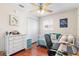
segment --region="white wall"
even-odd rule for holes
[[[75,9],[73,10],[67,11],[55,14],[48,16],[42,18],[41,21],[42,22],[49,20],[48,21],[49,25],[50,23],[51,21],[53,25],[51,27],[52,29],[52,34],[54,32],[58,32],[64,34],[70,34],[77,35],[77,10]],[[66,28],[60,28],[60,24],[59,26],[60,22],[59,24],[61,18],[62,20],[64,18],[68,18],[68,27]],[[43,25],[41,24],[40,23],[41,27],[41,31],[43,34],[43,31],[45,34],[46,30],[45,33],[43,29]],[[49,32],[51,32],[51,31],[47,31]]]
[[[79,7],[77,10],[77,34],[79,38]]]

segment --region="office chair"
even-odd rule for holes
[[[47,44],[48,51],[48,55],[51,56],[55,56],[57,49],[58,51],[59,44],[57,43],[55,43],[55,45],[52,43],[51,38],[49,34],[45,34],[46,46]],[[54,46],[53,47],[53,45],[54,45]]]

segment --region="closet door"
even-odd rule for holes
[[[28,19],[28,34],[30,37],[31,39],[32,37],[32,43],[37,41],[38,37],[38,20]]]

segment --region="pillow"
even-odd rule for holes
[[[59,37],[62,35],[59,33],[52,33],[51,35],[51,39],[55,39],[59,40]]]
[[[52,40],[56,39],[56,34],[54,33],[51,34],[51,39],[54,39]]]

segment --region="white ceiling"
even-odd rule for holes
[[[48,6],[48,10],[49,9],[53,11],[53,13],[57,13],[69,10],[79,7],[79,3],[52,3]],[[28,3],[24,4],[21,5],[24,5],[24,8],[22,8],[31,14],[37,16],[41,16],[39,13],[36,12],[38,11],[34,12],[30,12],[33,10],[37,9],[36,6],[31,5],[33,4]],[[48,15],[48,12],[46,15],[46,13],[42,15],[43,16]]]
[[[52,14],[61,12],[73,9],[79,7],[79,3],[51,3],[50,5],[49,3],[48,9],[52,10],[53,11]],[[19,11],[24,12],[25,10],[26,14],[27,14],[27,13],[34,16],[40,16],[39,12],[38,14],[37,11],[35,12],[30,12],[37,9],[38,8],[30,3],[22,3],[20,4],[24,6],[24,8],[19,7],[19,4],[17,3],[15,4],[9,4],[7,5],[12,5],[16,7]],[[47,13],[46,15],[46,13],[41,16],[44,16],[49,14]]]
[[[79,3],[53,3],[55,4],[51,4],[49,7],[49,9],[53,10],[53,13],[56,13],[65,11],[73,9],[79,7]]]

